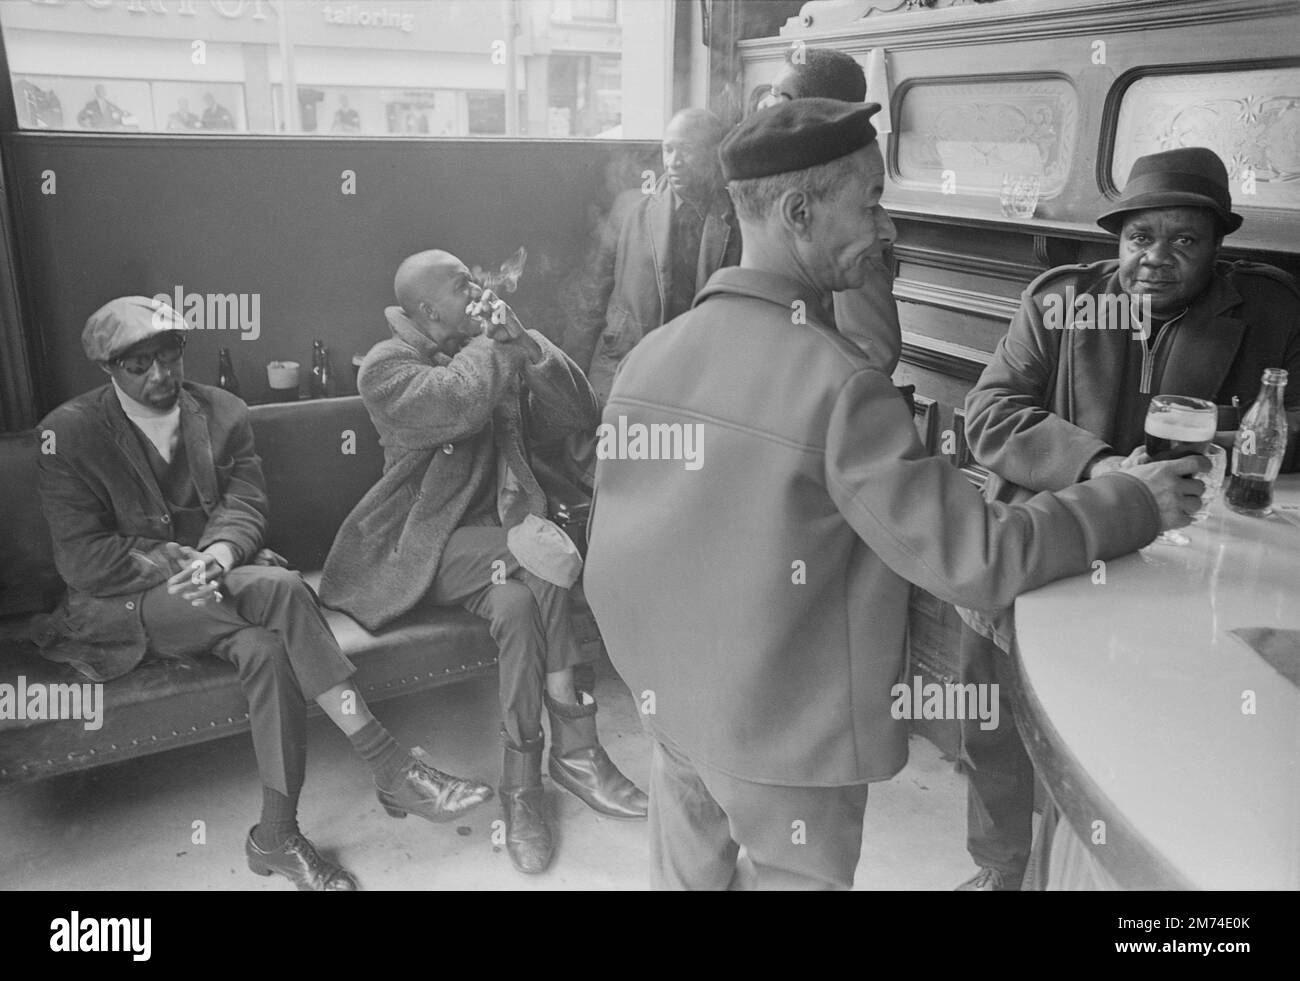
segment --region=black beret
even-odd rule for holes
[[[805,98],[787,101],[756,112],[742,121],[721,143],[719,151],[724,178],[728,180],[745,180],[804,169],[835,160],[872,143],[877,134],[869,119],[882,107],[876,103],[854,104],[823,98]]]

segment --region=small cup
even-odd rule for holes
[[[1041,182],[1039,176],[1003,173],[1000,197],[1000,203],[1003,216],[1008,218],[1028,219],[1033,217],[1041,191]]]
[[[300,366],[297,361],[273,361],[268,363],[267,368],[268,384],[272,392],[273,401],[295,401],[298,397]]]

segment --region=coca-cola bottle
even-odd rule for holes
[[[1253,516],[1266,516],[1272,513],[1273,486],[1280,469],[1288,438],[1288,424],[1283,402],[1283,395],[1288,377],[1287,371],[1279,368],[1267,368],[1263,373],[1260,394],[1242,421],[1235,439],[1225,499],[1231,510]]]
[[[236,396],[240,396],[240,386],[232,365],[229,349],[223,346],[219,351],[217,383],[219,387]]]
[[[321,341],[317,340],[313,342],[313,356],[310,380],[310,398],[323,398],[329,395],[331,379],[331,373],[327,346]]]

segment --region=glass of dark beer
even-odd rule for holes
[[[1145,420],[1145,448],[1151,460],[1167,460],[1193,454],[1205,455],[1210,460],[1211,470],[1198,476],[1205,485],[1201,509],[1190,519],[1195,524],[1207,519],[1210,503],[1218,494],[1226,467],[1226,453],[1213,444],[1217,423],[1217,407],[1205,399],[1174,395],[1160,395],[1152,398]],[[1190,541],[1178,532],[1168,531],[1161,534],[1155,541],[1164,544],[1186,545]]]

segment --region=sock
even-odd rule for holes
[[[264,851],[273,851],[281,847],[287,839],[299,830],[296,820],[297,793],[292,798],[270,788],[263,787],[263,806],[260,820],[253,832],[254,843]]]
[[[372,768],[377,785],[382,789],[391,790],[399,783],[411,756],[377,720],[373,720],[349,738],[355,749]]]

